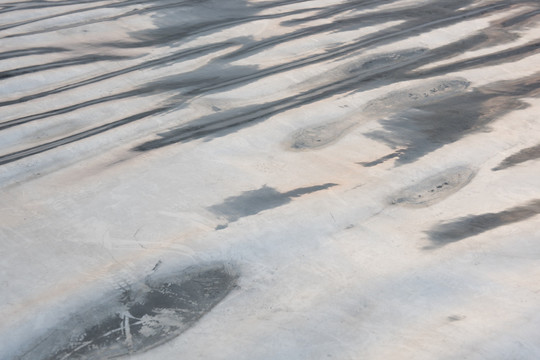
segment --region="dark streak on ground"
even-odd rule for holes
[[[0,72],[0,80],[5,79],[36,72],[60,68],[68,66],[81,65],[89,64],[98,62],[103,61],[116,61],[126,59],[126,57],[122,56],[100,55],[87,55],[76,58],[72,58],[65,60],[61,60],[49,63],[18,68],[16,69]]]
[[[112,21],[125,17],[143,14],[148,12],[168,9],[183,6],[188,6],[189,1],[173,1],[172,3],[168,3],[145,7],[141,9],[136,9],[128,11],[119,15],[100,18],[99,17],[89,21],[78,22],[71,24],[60,26],[56,26],[39,30],[25,32],[12,34],[5,37],[8,38],[32,35],[50,32],[67,29],[93,24],[101,22]],[[0,31],[10,29],[40,21],[53,19],[62,16],[67,16],[73,14],[80,14],[89,11],[107,8],[121,8],[125,6],[133,6],[139,4],[144,4],[148,2],[144,0],[135,1],[131,0],[119,2],[113,2],[109,4],[103,4],[96,6],[80,9],[58,13],[53,15],[35,18],[1,26]],[[160,0],[162,2],[166,1]]]
[[[535,95],[540,87],[540,77],[526,85],[524,80],[502,82],[451,97],[431,104],[423,105],[402,112],[380,121],[383,129],[370,132],[366,136],[383,142],[394,148],[399,148],[400,153],[396,161],[397,165],[410,163],[445,145],[456,141],[469,133],[489,130],[487,126],[496,119],[514,110],[526,108],[528,105],[519,99],[523,97]]]
[[[540,159],[540,144],[521,150],[520,151],[506,158],[496,167],[491,170],[495,171],[502,170],[519,164],[531,160]]]
[[[229,42],[224,42],[222,43],[215,43],[178,51],[169,55],[157,59],[149,60],[145,62],[101,75],[96,76],[76,83],[66,85],[40,93],[25,96],[17,99],[0,102],[0,107],[21,103],[74,89],[87,85],[93,84],[101,81],[106,80],[122,75],[128,74],[132,72],[151,68],[159,66],[165,66],[174,62],[192,59],[193,57],[203,55],[226,48],[233,44]]]
[[[238,276],[222,264],[195,266],[175,275],[149,275],[142,283],[122,285],[119,290],[120,294],[106,297],[101,303],[80,311],[64,323],[56,326],[30,346],[18,359],[24,360],[83,359],[88,360],[109,359],[143,352],[160,345],[176,337],[191,327],[231,292],[236,286]]]
[[[447,320],[450,322],[455,322],[463,320],[466,318],[464,315],[451,315],[447,317]]]
[[[357,164],[361,165],[365,167],[372,167],[378,165],[387,161],[388,160],[395,158],[399,158],[404,152],[404,150],[400,149],[397,150],[389,154],[372,161],[368,162],[358,162]]]
[[[460,54],[469,49],[492,40],[487,36],[480,34],[425,52],[410,53],[402,58],[401,62],[389,66],[384,61],[380,63],[372,59],[373,67],[364,67],[332,82],[306,92],[268,103],[256,105],[195,120],[189,124],[159,135],[161,139],[152,140],[135,147],[135,151],[146,151],[177,143],[205,137],[223,136],[237,128],[257,122],[284,111],[350,91],[365,91],[385,85],[391,82],[440,75],[481,65],[483,61],[500,63],[516,57],[534,54],[539,50],[536,43],[464,61],[423,72],[418,72],[414,70],[432,62],[445,59],[452,54]],[[425,19],[414,18],[408,22],[360,39],[356,41],[330,50],[326,53],[306,57],[284,64],[273,66],[250,74],[230,76],[230,80],[221,76],[211,81],[215,83],[205,86],[205,80],[201,79],[201,84],[198,89],[184,92],[183,97],[197,96],[206,93],[238,86],[248,82],[303,66],[338,58],[351,56],[355,51],[364,50],[375,45],[380,45],[410,36],[414,31],[426,31],[471,17],[485,15],[490,11],[500,10],[509,5],[500,2],[490,6],[459,13],[453,13],[451,17],[442,17],[441,8],[431,16],[433,24]],[[470,107],[481,106],[481,104],[474,105],[475,101],[483,101],[483,98],[467,98]],[[214,69],[209,68],[206,72],[215,72],[222,66],[219,62],[211,64]],[[413,12],[408,8],[403,14],[413,18]],[[456,4],[445,2],[444,6],[451,8]],[[312,35],[320,30],[308,32],[303,36]],[[227,73],[225,68],[219,73]],[[436,106],[445,106],[443,102]]]
[[[145,85],[131,91],[89,100],[57,109],[6,121],[0,127],[6,128],[44,119],[116,99],[156,92],[173,92],[166,111],[188,104],[190,100],[198,96],[236,88],[257,80],[305,66],[334,60],[351,58],[375,47],[393,43],[418,34],[507,10],[516,5],[523,5],[523,1],[501,0],[466,9],[473,1],[440,0],[411,7],[402,7],[365,14],[353,15],[328,24],[314,26],[307,23],[304,28],[258,41],[249,36],[233,38],[221,43],[216,43],[179,51],[172,54],[80,81],[1,102],[0,106],[6,106],[57,94],[139,70],[162,66],[236,46],[240,48],[212,60],[206,65],[192,72],[172,75],[153,82],[154,90]],[[372,60],[364,66],[330,79],[328,83],[275,101],[222,112],[190,121],[178,128],[159,134],[160,138],[133,147],[135,151],[148,151],[181,142],[225,135],[288,110],[341,94],[366,91],[396,82],[439,76],[452,72],[476,67],[503,63],[538,53],[540,48],[537,42],[421,71],[419,67],[475,49],[491,46],[501,39],[505,41],[514,37],[507,29],[517,30],[536,17],[538,4],[528,3],[533,9],[528,12],[506,17],[503,22],[494,23],[488,31],[434,49],[408,52],[398,55],[399,61],[388,61],[388,54]],[[114,48],[150,48],[170,46],[237,25],[258,20],[296,16],[283,22],[285,26],[299,24],[352,10],[364,11],[392,1],[363,1],[353,0],[321,7],[299,9],[262,15],[260,11],[298,2],[288,1],[271,1],[253,4],[241,0],[190,2],[154,1],[125,1],[105,3],[104,7],[122,7],[142,3],[145,7],[123,14],[127,16],[154,10],[155,29],[133,33],[130,41],[99,44]],[[470,94],[415,111],[406,112],[382,121],[385,131],[372,135],[395,145],[405,143],[405,148],[397,160],[398,164],[409,162],[476,129],[485,129],[485,125],[503,113],[485,117],[483,107],[499,98],[493,94],[485,94],[481,88]],[[401,23],[320,52],[262,69],[249,66],[230,66],[231,59],[238,59],[270,48],[281,43],[326,33],[352,30],[397,20]],[[0,164],[20,159],[71,142],[98,134],[104,131],[85,131],[68,137],[69,141],[54,141],[0,157]],[[74,65],[78,57],[49,64],[11,70],[3,73],[4,77]],[[440,107],[448,121],[429,127],[430,115],[421,111],[432,111]],[[507,95],[507,103],[501,101],[500,106],[508,105],[506,112],[521,106],[517,98],[527,93],[518,91]],[[13,3],[4,7],[2,11],[53,5]],[[410,124],[417,131],[407,132],[412,138],[404,138],[390,133]],[[456,110],[463,111],[457,127],[449,124]],[[422,138],[427,132],[430,138],[423,144],[410,146],[410,142]],[[142,112],[150,116],[162,112],[161,107]],[[456,109],[457,101],[464,101],[467,109]],[[115,122],[115,127],[131,122]],[[140,120],[146,117],[137,115],[131,118]],[[474,121],[473,116],[481,116],[482,120]],[[81,2],[61,2],[66,5]],[[304,12],[309,12],[309,16],[301,17]],[[89,54],[89,58],[101,56]]]
[[[328,183],[322,185],[298,188],[284,193],[281,193],[275,189],[267,186],[264,186],[260,189],[243,192],[241,195],[227,198],[223,203],[209,207],[209,210],[215,214],[225,217],[229,222],[233,222],[243,217],[254,215],[268,209],[274,208],[290,203],[292,198],[300,197],[300,196],[318,191],[324,190],[337,185],[333,183]],[[219,225],[220,229],[224,228],[224,225]]]
[[[436,225],[426,233],[433,244],[426,249],[438,248],[482,233],[499,227],[526,220],[540,214],[540,200],[534,200],[524,205],[518,206],[496,213],[488,213],[480,215],[472,215]]]
[[[22,49],[3,52],[0,53],[0,60],[12,58],[18,58],[26,56],[46,54],[64,52],[68,50],[60,47],[35,47],[33,48]]]
[[[120,119],[76,134],[67,136],[53,141],[15,152],[0,156],[0,165],[6,164],[29,156],[37,154],[68,144],[105,132],[112,129],[150,116],[160,114],[165,112],[170,108],[165,106],[165,107],[158,108],[143,112]]]
[[[144,47],[167,46],[172,43],[199,36],[211,32],[218,32],[231,27],[259,20],[279,18],[311,11],[321,8],[308,8],[263,15],[257,14],[262,10],[280,6],[284,2],[269,2],[265,4],[250,5],[244,0],[229,0],[225,1],[205,0],[201,3],[196,3],[189,7],[174,9],[159,13],[155,21],[158,28],[132,33],[131,41],[121,41],[102,44],[114,48],[139,48]],[[178,22],[178,18],[182,18],[182,22]]]

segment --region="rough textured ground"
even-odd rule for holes
[[[122,356],[141,359],[538,359],[540,350],[540,4],[535,0],[202,0],[0,1],[0,359],[101,359]]]

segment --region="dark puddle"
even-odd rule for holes
[[[101,303],[88,308],[82,309],[80,313],[72,315],[69,319],[35,341],[19,359],[37,360],[48,359],[109,359],[142,352],[164,343],[178,336],[192,326],[235,288],[238,276],[222,265],[204,265],[190,268],[180,273],[166,276],[150,275],[142,282],[123,287],[117,295],[107,297]]]
[[[518,206],[496,213],[488,213],[480,215],[471,215],[437,225],[426,232],[433,245],[425,249],[429,249],[436,248],[471,237],[496,228],[502,226],[526,220],[540,214],[540,200],[534,200],[524,205]]]
[[[522,163],[531,160],[540,159],[540,143],[538,145],[520,150],[520,151],[506,158],[496,167],[491,170],[495,171],[502,170]]]
[[[284,193],[281,193],[275,189],[267,186],[264,186],[260,189],[243,192],[241,195],[227,198],[223,203],[209,207],[209,210],[215,214],[225,217],[229,222],[233,222],[243,217],[254,215],[268,209],[275,208],[289,203],[292,199],[300,196],[318,191],[324,190],[337,185],[333,183],[328,183],[322,185],[298,188]],[[216,229],[221,229],[226,226],[221,225]]]

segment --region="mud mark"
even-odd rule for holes
[[[526,220],[540,214],[540,199],[536,199],[524,205],[518,206],[496,213],[489,213],[478,215],[472,215],[436,225],[426,233],[433,244],[425,249],[436,248],[471,237],[496,228],[502,226]]]
[[[385,143],[393,149],[401,149],[396,161],[397,166],[413,162],[447,144],[451,144],[472,133],[489,130],[489,124],[503,115],[518,109],[525,109],[528,105],[519,98],[535,95],[540,87],[540,78],[534,76],[527,80],[503,81],[465,92],[466,83],[455,81],[443,82],[439,91],[437,87],[421,92],[409,90],[395,93],[377,100],[365,109],[370,112],[378,111],[392,114],[379,121],[382,126],[382,130],[374,130],[364,135],[370,138]],[[435,94],[441,91],[444,95],[431,95],[432,89]],[[373,162],[384,161],[384,157]]]
[[[356,163],[365,167],[372,167],[383,163],[389,160],[394,158],[398,158],[404,153],[404,149],[398,149],[393,152],[387,155],[381,157],[372,161],[366,162],[358,162]]]
[[[422,180],[410,187],[404,189],[397,194],[390,200],[391,204],[395,204],[407,206],[418,207],[428,206],[440,201],[456,192],[468,184],[475,175],[475,171],[471,168],[459,166],[444,171],[440,173]]]
[[[301,129],[292,134],[289,144],[290,149],[295,150],[304,150],[322,148],[337,141],[356,125],[356,122],[346,121],[337,121]]]
[[[491,170],[495,171],[502,170],[519,164],[531,160],[540,159],[540,144],[537,145],[532,147],[526,148],[506,158],[496,167]]]
[[[214,264],[190,268],[179,274],[158,275],[154,274],[137,284],[127,285],[116,294],[110,295],[99,304],[83,310],[39,339],[19,358],[36,360],[83,359],[109,359],[143,352],[171,340],[191,327],[225,297],[235,287],[238,276],[231,270],[222,265]]]
[[[460,321],[466,319],[466,316],[462,315],[455,314],[447,317],[447,320],[450,322],[455,322]]]
[[[431,104],[442,100],[451,96],[454,96],[464,92],[468,87],[470,83],[468,81],[460,79],[454,79],[433,82],[435,81],[428,82],[424,85],[408,89],[395,91],[391,92],[386,95],[371,101],[365,107],[363,112],[370,115],[375,116],[387,115],[395,112],[404,110],[409,108]]]
[[[322,185],[298,188],[284,193],[281,193],[275,189],[267,186],[264,186],[260,189],[243,192],[241,195],[227,198],[223,203],[210,207],[209,210],[215,214],[226,218],[229,222],[233,222],[243,217],[254,215],[265,210],[281,206],[290,202],[292,198],[300,197],[300,196],[329,188],[338,185],[333,183],[327,183]],[[224,228],[221,224],[218,228]]]
[[[394,92],[370,102],[366,106],[363,110],[361,116],[366,119],[376,117],[384,116],[400,110],[415,106],[423,105],[435,102],[455,94],[465,91],[469,84],[466,80],[448,80],[446,81],[431,82],[423,86],[403,91]],[[357,116],[350,119],[339,121],[330,122],[298,130],[291,136],[290,147],[293,150],[304,150],[321,148],[335,142],[349,132],[361,122]],[[373,66],[371,62],[367,62],[359,69],[350,69],[349,72],[354,73]],[[397,54],[395,58],[401,58]],[[378,61],[374,60],[372,62],[375,63]]]

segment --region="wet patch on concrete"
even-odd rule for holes
[[[254,215],[266,210],[278,207],[289,203],[292,199],[300,196],[327,189],[337,185],[333,183],[328,183],[321,185],[299,188],[283,193],[281,193],[275,189],[267,186],[264,186],[260,189],[243,192],[241,195],[227,198],[223,203],[209,207],[209,210],[215,214],[226,218],[229,222],[233,222],[243,217]],[[223,224],[218,227],[223,228]]]
[[[408,109],[439,102],[449,97],[461,94],[466,91],[470,84],[468,81],[461,79],[447,79],[449,80],[431,81],[424,85],[404,90],[395,91],[391,92],[386,95],[371,101],[367,104],[363,110],[364,113],[374,116],[378,116],[385,115]]]
[[[433,102],[429,100],[430,95],[426,93],[420,94],[408,91],[402,91],[384,98],[379,105],[369,105],[373,108],[390,112],[393,107],[392,97],[396,97],[397,109],[406,108],[380,121],[383,129],[370,132],[364,135],[370,138],[383,142],[395,149],[402,149],[396,161],[396,166],[411,163],[443,146],[457,141],[469,134],[476,132],[489,130],[488,124],[505,114],[518,109],[525,109],[528,105],[519,98],[535,95],[540,87],[540,83],[536,77],[534,81],[509,81],[497,83],[481,88],[476,88],[467,92],[450,92],[447,96],[435,98]],[[417,104],[408,103],[403,99],[408,97],[421,102]],[[391,108],[386,111],[385,106]]]
[[[515,29],[523,29],[524,27],[531,26],[540,20],[540,8],[529,8],[528,10],[517,14],[512,15],[505,19],[500,21],[500,25],[505,28],[514,30]]]
[[[467,167],[455,167],[424,179],[416,184],[402,190],[390,199],[391,204],[401,205],[413,207],[422,207],[429,206],[442,200],[456,192],[468,184],[472,180],[475,175],[475,171]]]
[[[358,67],[356,63],[352,64],[347,74],[337,75],[331,81],[292,96],[262,104],[248,106],[214,116],[207,116],[193,121],[189,124],[159,135],[161,139],[152,140],[134,147],[134,151],[148,151],[178,143],[201,138],[212,138],[227,135],[243,127],[251,125],[285,111],[351,91],[361,92],[384,86],[390,83],[415,79],[422,79],[489,64],[503,63],[510,58],[522,57],[539,51],[536,44],[529,44],[525,46],[468,60],[450,64],[423,71],[416,70],[427,64],[445,59],[452,54],[457,55],[487,42],[489,37],[482,35],[474,35],[468,38],[428,51],[424,49],[414,49],[393,54],[399,61],[389,63],[385,60],[393,55],[383,54],[381,66],[375,66],[376,60],[367,65]],[[470,84],[460,78],[428,83],[429,87],[422,91],[409,93],[405,93],[401,102],[397,92],[369,104],[361,116],[399,115],[400,111],[428,104],[435,105],[443,105],[442,100],[460,93]],[[293,60],[289,63],[273,66],[224,81],[221,75],[209,79],[215,84],[202,82],[200,88],[181,94],[188,97],[239,86],[248,82],[316,63],[345,56],[350,57],[351,52],[359,50],[370,44],[374,39],[361,39],[354,43],[345,45],[326,53]],[[474,97],[460,99],[460,101],[481,108],[485,99]],[[228,74],[228,65],[220,63],[224,60],[219,58],[214,65],[223,66],[219,74]],[[344,134],[339,131],[328,139],[329,144]],[[387,40],[385,34],[377,38],[383,43]],[[355,125],[356,121],[346,122],[347,128]],[[530,78],[516,80],[522,84]],[[505,112],[510,112],[516,108],[510,108]],[[433,151],[427,146],[423,150]],[[326,142],[322,137],[320,143]],[[390,31],[397,30],[393,26]],[[498,96],[491,93],[492,98]]]
[[[295,132],[292,136],[290,148],[293,150],[302,150],[322,148],[336,141],[340,138],[350,129],[355,125],[348,122],[331,122],[329,123],[323,124],[308,128],[301,129]]]
[[[28,350],[17,358],[24,360],[83,359],[88,360],[109,359],[143,352],[166,342],[178,336],[192,326],[235,288],[238,276],[232,269],[220,264],[210,264],[190,268],[178,274],[159,275],[155,272],[139,283],[124,286],[115,294],[110,294],[102,302],[71,316],[69,320],[57,326],[30,345]]]
[[[496,213],[489,213],[478,215],[472,215],[436,225],[426,233],[433,244],[425,249],[438,248],[482,233],[499,227],[523,221],[540,214],[540,199],[536,199],[524,205],[518,206]]]
[[[48,70],[61,68],[67,66],[91,64],[96,62],[107,61],[111,62],[116,61],[125,60],[129,57],[112,55],[85,55],[85,56],[70,58],[72,59],[63,60],[37,65],[28,66],[10,70],[0,71],[0,80],[2,80],[14,77],[38,72]]]
[[[270,11],[285,4],[285,2],[275,2],[253,3],[243,0],[206,0],[202,1],[187,1],[183,2],[173,1],[171,6],[161,9],[153,18],[155,27],[140,31],[133,32],[129,41],[108,42],[105,44],[112,47],[131,48],[172,46],[176,43],[183,41],[196,39],[209,33],[217,33],[232,27],[255,21],[269,19],[285,17],[289,15],[300,14],[311,11],[305,8],[263,15],[262,11]],[[238,38],[239,42],[247,42],[250,38],[246,35],[246,39]],[[164,0],[153,0],[149,3],[159,4]]]
[[[491,170],[495,171],[502,170],[522,163],[531,160],[540,159],[540,144],[531,147],[523,149],[516,153],[506,158],[496,167]]]
[[[372,167],[383,163],[387,161],[395,158],[399,158],[404,151],[401,149],[399,149],[387,155],[381,157],[375,160],[367,162],[358,162],[356,163],[365,167]]]
[[[365,61],[342,66],[333,72],[334,76],[328,76],[322,83],[315,81],[316,85],[308,86],[309,81],[302,84],[307,90],[270,102],[239,107],[201,117],[185,125],[157,134],[159,138],[145,142],[133,148],[134,151],[148,151],[175,144],[201,138],[208,139],[225,136],[242,128],[253,125],[274,115],[340,94],[356,90],[360,81],[374,74],[387,73],[392,66],[399,68],[417,60],[423,54],[422,50],[413,50],[381,55],[382,63],[378,68],[373,62],[364,68]],[[193,74],[157,81],[161,84],[169,82],[183,89],[181,94],[175,97],[173,103],[184,102],[186,98],[229,87],[234,87],[284,70],[283,66],[272,67],[249,74],[253,70],[248,66],[230,66],[219,60],[206,65]],[[358,117],[341,121],[332,121],[296,131],[287,142],[287,146],[294,150],[323,147],[337,140],[358,124]],[[310,57],[291,67],[300,67],[304,61],[309,62],[315,60]],[[197,88],[188,89],[192,84],[197,84]],[[379,58],[371,57],[368,63]],[[389,58],[395,59],[389,64]]]
[[[451,315],[447,318],[449,322],[455,322],[463,320],[467,317],[463,315],[459,315],[455,314],[453,315]]]
[[[138,114],[91,129],[85,126],[77,132],[63,138],[43,140],[38,144],[30,144],[23,150],[5,154],[1,157],[2,165],[92,137],[103,136],[110,130],[174,110],[179,106],[187,106],[197,96],[231,90],[259,80],[308,66],[336,60],[352,59],[348,73],[337,68],[336,77],[331,69],[315,86],[308,86],[278,100],[245,107],[236,107],[233,112],[221,111],[214,117],[196,118],[169,132],[156,131],[158,138],[133,147],[134,151],[148,151],[190,140],[223,136],[293,108],[350,92],[362,92],[399,82],[445,75],[466,69],[506,63],[538,53],[540,49],[538,41],[424,70],[424,66],[475,50],[510,41],[520,36],[519,31],[536,20],[539,13],[537,4],[509,0],[497,1],[487,4],[477,4],[472,0],[443,0],[376,10],[379,5],[393,1],[366,2],[349,0],[335,4],[307,4],[289,9],[281,7],[298,2],[288,1],[250,3],[242,0],[187,2],[148,0],[133,10],[131,2],[97,4],[86,10],[116,9],[113,13],[95,18],[87,16],[59,25],[41,27],[36,24],[29,29],[6,33],[4,37],[19,37],[23,40],[30,35],[50,33],[117,20],[123,17],[152,15],[153,26],[140,28],[130,34],[130,38],[114,38],[92,44],[88,49],[98,49],[98,55],[92,50],[81,59],[55,43],[36,49],[4,51],[0,57],[7,58],[31,54],[66,53],[66,59],[56,63],[9,70],[4,77],[67,68],[74,65],[98,61],[103,52],[124,53],[124,49],[139,49],[172,48],[163,56],[150,59],[144,58],[121,69],[110,69],[90,78],[74,78],[68,82],[30,92],[0,102],[0,107],[30,102],[55,94],[66,93],[141,70],[155,69],[214,54],[209,64],[187,74],[176,74],[160,79],[156,83],[175,83],[173,87],[147,87],[148,81],[133,86],[139,93],[128,91],[121,98],[149,94],[169,96],[167,106],[141,109]],[[359,61],[354,58],[378,47],[392,44],[422,33],[426,33],[459,23],[500,13],[523,5],[523,11],[492,24],[481,32],[435,48],[401,50],[397,52]],[[306,40],[331,33],[349,32],[370,26],[384,25],[395,21],[399,22],[377,31],[370,32],[351,41],[337,42],[330,47],[304,56],[274,58],[268,67],[253,66],[235,67],[231,61],[241,60],[288,42]],[[180,44],[212,37],[211,34],[261,20],[278,22],[282,27],[297,26],[286,33],[261,38],[240,32],[224,41],[172,51]],[[116,101],[116,96],[102,95],[77,104],[71,104],[62,109],[44,108],[38,113],[11,120],[3,126],[12,127],[43,120],[108,101]],[[45,20],[52,22],[58,16],[64,17],[84,11],[77,9],[69,10],[0,26],[1,31]],[[330,143],[345,133],[339,132],[328,137],[309,136],[297,145],[319,147],[318,143]],[[340,20],[314,24],[313,20],[338,15]],[[29,4],[17,3],[9,11],[27,11]],[[408,152],[397,161],[411,161]],[[31,9],[39,9],[44,4],[33,4]],[[226,49],[230,52],[218,54]]]

